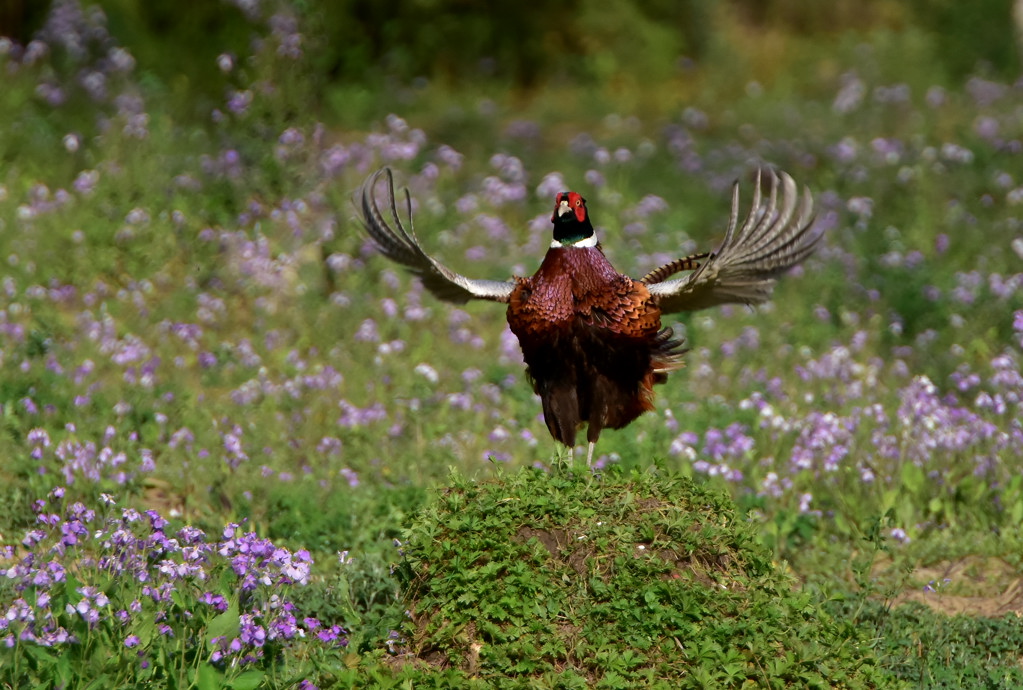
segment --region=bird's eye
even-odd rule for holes
[[[575,203],[576,206],[580,206],[582,205],[582,201],[581,199],[577,199]]]

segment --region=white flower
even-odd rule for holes
[[[415,373],[423,376],[432,384],[436,384],[439,380],[439,374],[432,366],[426,363],[420,363],[414,369]]]

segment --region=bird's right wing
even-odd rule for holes
[[[408,229],[404,226],[397,212],[392,172],[385,167],[370,176],[362,185],[356,205],[363,226],[381,253],[390,259],[404,266],[420,278],[427,289],[439,299],[459,304],[475,299],[508,302],[515,285],[512,281],[497,281],[472,279],[456,273],[429,256],[420,245],[413,229],[409,191],[405,189],[406,214],[408,219]],[[388,217],[383,214],[377,201],[376,188],[382,175],[386,180],[386,196],[384,207]]]
[[[761,175],[758,170],[752,206],[742,225],[738,228],[739,198],[738,181],[733,187],[732,209],[726,234],[721,246],[684,279],[664,280],[671,274],[685,269],[674,265],[693,257],[658,268],[649,275],[653,280],[645,281],[663,313],[692,311],[728,303],[753,304],[763,302],[770,298],[776,278],[804,260],[812,253],[821,235],[810,232],[813,221],[813,201],[808,189],[800,196],[795,183],[788,174],[768,171],[771,180],[770,195],[766,204],[762,204]],[[778,204],[779,187],[781,191],[780,208]]]

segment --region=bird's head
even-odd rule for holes
[[[554,226],[553,235],[555,242],[565,245],[577,245],[594,237],[594,230],[588,216],[584,198],[576,192],[561,192],[556,196],[554,212],[551,219]]]

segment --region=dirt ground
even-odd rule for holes
[[[938,612],[948,615],[964,614],[971,616],[998,618],[1010,613],[1023,617],[1023,579],[1018,569],[1000,558],[981,556],[967,556],[914,569],[908,576],[905,589],[892,601],[895,606],[908,602],[919,602]],[[891,563],[875,566],[875,573],[882,576],[890,575]]]

